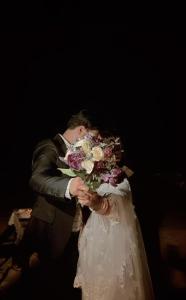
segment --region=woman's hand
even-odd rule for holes
[[[96,207],[94,206],[100,205],[101,199],[102,197],[97,194],[96,192],[92,192],[88,190],[81,190],[78,196],[79,203],[81,203],[83,205],[89,206],[91,208]]]
[[[85,205],[89,207],[95,211],[100,214],[108,214],[110,210],[110,207],[109,202],[107,197],[103,197],[99,195],[95,192],[87,191],[83,191],[79,194],[78,198],[79,202],[81,205]]]

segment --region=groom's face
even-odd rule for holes
[[[71,138],[71,142],[72,144],[76,143],[79,139],[81,139],[88,133],[88,129],[85,128],[85,126],[79,126],[75,128],[72,132]]]
[[[82,126],[81,130],[79,132],[79,138],[83,138],[86,134],[89,134],[96,137],[99,135],[99,131],[96,129],[88,129],[83,126]]]

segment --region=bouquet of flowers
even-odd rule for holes
[[[91,190],[94,191],[99,187],[101,183],[109,183],[114,186],[120,183],[123,179],[125,175],[123,169],[118,166],[118,159],[123,151],[121,147],[120,139],[117,137],[99,138],[88,134],[82,139],[78,140],[75,144],[71,145],[66,154],[64,161],[69,168],[58,169],[65,174],[72,177],[78,176],[81,177]]]

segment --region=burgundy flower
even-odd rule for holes
[[[103,161],[96,161],[94,166],[94,170],[97,171],[99,171],[100,173],[100,171],[105,169],[105,162]]]
[[[119,183],[124,179],[125,175],[124,171],[118,167],[111,170],[111,179],[112,177],[111,181],[113,182],[115,182],[115,184],[118,184]],[[109,183],[113,184],[111,182]]]
[[[103,150],[105,159],[110,159],[108,158],[112,157],[113,153],[112,152],[112,147],[107,147]]]

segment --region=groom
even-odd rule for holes
[[[73,279],[75,274],[78,255],[77,243],[79,232],[83,224],[83,211],[80,205],[77,204],[77,197],[81,197],[82,193],[86,187],[80,177],[70,178],[59,171],[58,168],[65,168],[63,158],[69,145],[74,143],[78,139],[83,137],[87,132],[92,131],[96,134],[98,127],[96,123],[97,118],[93,119],[92,115],[85,110],[83,110],[71,117],[67,124],[67,128],[63,134],[58,134],[52,139],[41,141],[37,146],[33,154],[32,169],[32,175],[30,180],[30,184],[35,196],[35,203],[32,210],[32,215],[22,240],[18,246],[15,257],[13,259],[13,266],[3,281],[0,285],[0,292],[7,289],[18,280],[28,265],[30,255],[35,252],[38,253],[40,262],[41,280],[38,287],[41,291],[42,297],[44,289],[48,297],[51,291],[52,298],[58,298],[57,283],[59,283],[60,287],[63,291],[63,295],[59,295],[61,300],[64,294],[64,299],[76,297],[73,293],[77,293],[77,289],[73,291]],[[85,205],[91,205],[86,202]]]

